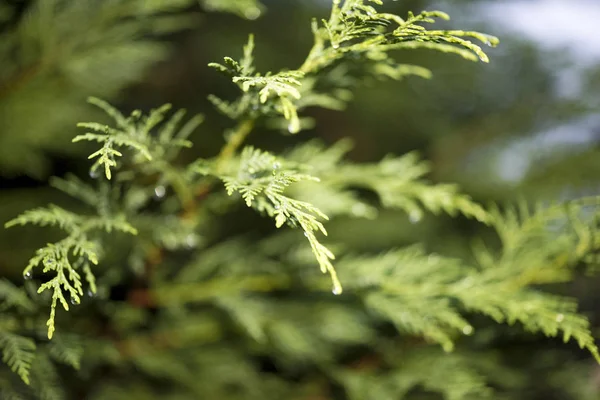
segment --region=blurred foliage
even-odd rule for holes
[[[87,177],[89,164],[82,161],[100,146],[70,145],[78,121],[103,119],[84,103],[88,95],[103,97],[127,114],[137,108],[147,111],[167,101],[207,117],[201,129],[184,137],[197,145],[176,155],[181,166],[217,153],[224,138],[231,139],[230,117],[214,111],[211,92],[226,100],[246,95],[270,118],[255,122],[250,141],[267,154],[284,154],[268,162],[320,177],[324,185],[301,181],[284,192],[296,200],[309,201],[330,217],[327,244],[339,259],[335,264],[346,293],[333,297],[330,284],[313,272],[315,260],[309,246],[301,245],[293,231],[274,234],[272,223],[235,208],[236,199],[220,195],[203,196],[208,211],[197,216],[202,226],[182,225],[171,218],[189,187],[181,183],[179,165],[168,175],[145,163],[146,182],[128,199],[130,210],[142,205],[148,210],[131,221],[143,240],[95,232],[103,243],[111,243],[95,273],[96,291],[79,290],[69,313],[57,313],[58,330],[51,342],[45,338],[49,296],[37,296],[38,280],[51,277],[40,273],[20,288],[22,267],[41,244],[60,241],[60,231],[24,228],[0,231],[1,300],[0,344],[6,362],[22,376],[0,370],[0,398],[169,398],[262,399],[267,398],[432,399],[591,400],[600,397],[599,370],[592,357],[576,348],[525,332],[541,330],[554,337],[566,324],[585,346],[592,340],[570,297],[577,297],[597,338],[599,319],[595,255],[588,251],[599,243],[590,229],[597,225],[597,203],[577,200],[568,207],[548,205],[598,194],[597,112],[600,68],[589,67],[582,75],[582,92],[575,96],[562,95],[556,77],[571,65],[563,52],[543,50],[528,39],[475,20],[480,1],[466,0],[430,4],[425,0],[386,2],[383,10],[397,15],[438,7],[454,17],[441,28],[466,27],[491,33],[502,38],[502,46],[487,51],[492,61],[488,66],[425,50],[399,50],[394,59],[431,70],[433,79],[382,80],[383,74],[358,75],[334,89],[340,71],[333,70],[322,91],[338,90],[326,109],[318,96],[298,104],[298,122],[279,105],[262,104],[257,94],[265,82],[252,81],[243,93],[230,75],[220,79],[207,63],[237,54],[251,31],[257,43],[253,59],[257,71],[280,71],[284,65],[300,67],[314,42],[308,22],[311,17],[326,18],[330,1],[80,1],[6,1],[0,9],[0,174],[7,189],[0,192],[0,221],[8,221],[25,209],[55,202],[90,219],[87,209],[58,192],[40,188],[49,174],[61,176],[52,185],[67,193],[82,182],[65,172]],[[484,204],[521,202],[525,206],[494,211],[492,230],[464,217],[450,218],[425,212],[429,188],[441,188],[428,211],[450,211],[438,199],[460,195]],[[86,196],[105,218],[102,201],[111,197],[107,188]],[[294,100],[294,78],[312,89],[310,77],[287,77],[285,90]],[[240,187],[237,157],[227,171],[214,179],[234,179]],[[151,250],[157,243],[168,252],[170,268]],[[396,182],[390,172],[395,167],[407,172],[406,181]],[[492,323],[522,319],[526,329]],[[209,164],[194,164],[195,173],[206,173]],[[455,182],[471,196],[463,195],[445,182]],[[305,130],[290,136],[290,121]],[[409,193],[403,204],[393,204],[399,193]],[[377,161],[388,153],[408,155]],[[207,10],[233,12],[205,16]],[[427,164],[416,159],[415,150],[423,154]],[[352,137],[354,146],[338,139]],[[420,180],[427,171],[432,182]],[[450,353],[429,342],[440,342]],[[20,380],[33,382],[27,390]],[[23,367],[10,360],[25,360]]]

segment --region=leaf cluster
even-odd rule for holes
[[[197,25],[199,15],[188,10],[195,0],[152,1],[140,0],[123,0],[104,2],[92,0],[36,0],[28,3],[22,16],[0,33],[0,57],[3,61],[0,66],[0,127],[5,134],[0,137],[0,165],[4,174],[25,173],[43,177],[49,167],[44,152],[50,150],[64,155],[70,149],[55,138],[63,138],[73,120],[80,120],[91,113],[82,105],[82,101],[90,94],[111,99],[124,88],[136,82],[151,65],[166,58],[169,52],[169,45],[163,40],[165,36]],[[48,118],[32,118],[32,115],[46,115]]]
[[[261,120],[282,122],[295,134],[309,125],[300,117],[302,109],[315,106],[342,110],[358,81],[376,75],[399,79],[407,75],[430,76],[426,68],[398,63],[392,58],[392,50],[423,48],[488,62],[480,47],[470,38],[494,45],[497,40],[474,31],[430,30],[425,25],[448,16],[440,11],[404,17],[379,11],[380,0],[334,0],[329,20],[313,21],[314,45],[300,68],[262,74],[254,68],[254,38],[251,35],[239,61],[227,56],[221,64],[210,65],[225,75],[241,90],[233,102],[210,97],[215,107],[237,123],[226,131],[224,147],[213,157],[179,165],[180,151],[191,146],[190,133],[201,123],[200,115],[183,124],[183,109],[169,116],[169,104],[145,113],[135,110],[127,116],[105,101],[89,98],[114,121],[110,126],[92,121],[78,125],[87,131],[72,139],[96,146],[89,158],[94,186],[72,176],[54,178],[51,185],[86,204],[87,212],[74,212],[55,205],[27,211],[6,224],[7,227],[30,224],[60,230],[62,239],[39,248],[22,273],[28,282],[21,288],[0,280],[0,308],[10,316],[0,322],[0,346],[4,361],[29,388],[23,392],[44,398],[66,398],[55,362],[84,370],[87,377],[110,371],[92,383],[90,379],[89,399],[206,397],[223,399],[320,398],[335,388],[351,398],[405,398],[428,390],[450,400],[490,398],[512,386],[519,386],[519,377],[494,354],[483,354],[478,347],[486,334],[475,314],[498,324],[519,325],[527,331],[575,341],[600,362],[588,319],[578,312],[575,300],[554,294],[546,286],[572,280],[578,266],[594,257],[598,250],[598,198],[532,207],[524,202],[502,209],[494,205],[483,207],[454,185],[428,181],[428,164],[415,153],[388,156],[379,162],[354,163],[347,158],[351,142],[344,140],[328,146],[314,140],[292,148],[281,156],[243,143]],[[397,245],[382,252],[364,253],[329,238],[326,246],[321,238],[338,218],[379,218],[382,210],[392,210],[401,222],[416,224],[427,214],[466,217],[483,224],[496,241],[477,241],[469,257],[447,256],[421,244]],[[294,231],[279,229],[259,238],[243,234],[238,226],[226,230],[224,216],[240,204],[272,219],[277,229],[286,226],[302,231],[307,240],[298,240]],[[74,323],[54,332],[57,305],[81,304],[84,292],[97,293],[92,316],[72,311],[65,318]],[[251,20],[262,7],[255,1],[203,2],[205,6],[242,14]],[[40,305],[50,302],[47,339],[38,334]],[[7,395],[19,396],[18,386],[0,373]],[[109,294],[111,288],[126,288],[123,301]],[[308,267],[316,261],[333,284]],[[483,331],[477,345],[465,339]],[[50,300],[30,292],[51,292]],[[154,2],[145,3],[151,16]],[[357,229],[361,239],[368,231]],[[174,10],[186,2],[172,4]]]
[[[375,76],[399,79],[410,74],[430,78],[431,72],[424,67],[396,63],[390,53],[396,50],[422,48],[457,54],[471,61],[490,61],[483,50],[469,39],[479,40],[494,47],[499,40],[491,36],[472,31],[444,30],[428,30],[421,24],[435,22],[435,18],[449,19],[448,15],[438,11],[422,13],[416,16],[411,13],[405,20],[393,14],[379,12],[375,6],[382,5],[382,1],[347,0],[334,2],[330,18],[319,23],[314,19],[312,26],[314,44],[303,64],[299,68],[264,74],[254,72],[252,55],[254,40],[252,35],[244,49],[244,57],[238,62],[227,56],[223,64],[214,63],[210,65],[229,76],[242,89],[243,95],[232,103],[214,96],[208,97],[221,112],[233,119],[245,116],[254,119],[264,116],[271,118],[284,117],[289,133],[297,133],[304,127],[298,114],[300,110],[313,106],[342,109],[350,94],[347,90],[348,84],[354,78],[344,63],[351,60],[352,64],[364,65],[361,77]],[[328,87],[327,93],[319,91],[319,86]]]

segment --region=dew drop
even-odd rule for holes
[[[165,196],[166,192],[166,188],[164,186],[160,185],[160,186],[155,187],[154,191],[154,195],[156,199],[161,199]]]
[[[560,322],[559,323],[563,321],[564,319],[564,314],[560,313],[562,314],[557,314],[556,318],[556,322]]]
[[[86,293],[88,297],[92,298],[96,296],[96,293],[94,292],[90,289],[88,289]]]
[[[341,286],[337,285],[334,285],[332,289],[332,293],[335,295],[340,295],[342,293],[342,289]]]
[[[337,43],[332,43],[332,47],[333,49],[337,49],[341,46]]]
[[[467,335],[471,335],[472,334],[474,330],[472,326],[468,325],[465,325],[462,330],[463,334]]]
[[[27,271],[23,276],[25,280],[31,280],[32,278],[32,273],[29,271]]]
[[[413,224],[420,222],[422,217],[420,212],[416,211],[412,211],[409,215],[409,221]]]
[[[191,234],[187,236],[185,240],[186,246],[190,249],[192,249],[196,247],[198,242],[196,237],[192,234]]]
[[[71,296],[70,300],[71,304],[75,305],[79,304],[78,298],[74,297],[76,296]]]
[[[305,231],[304,234],[304,236],[308,238],[309,237],[309,233]]]
[[[300,127],[298,122],[293,122],[288,125],[288,132],[292,134],[295,134],[299,132],[300,131]]]
[[[99,169],[90,169],[89,174],[89,175],[92,179],[96,179],[98,178],[100,174],[98,170]]]
[[[277,169],[281,168],[281,163],[279,162],[274,162],[273,165],[273,169]]]
[[[48,268],[54,268],[56,264],[56,260],[52,258],[46,258],[48,259],[44,259],[43,262],[44,266]]]

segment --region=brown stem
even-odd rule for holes
[[[32,79],[37,75],[41,68],[41,64],[37,63],[23,70],[17,74],[14,78],[9,80],[4,84],[0,86],[0,99],[8,96],[19,88],[24,85]]]

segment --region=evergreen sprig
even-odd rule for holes
[[[384,208],[405,210],[412,222],[417,222],[423,218],[425,209],[437,215],[443,212],[453,216],[460,214],[487,224],[491,222],[491,217],[487,211],[468,196],[459,192],[458,186],[451,184],[433,184],[424,178],[430,171],[429,163],[422,161],[416,153],[412,152],[399,157],[387,156],[377,163],[363,163],[359,164],[347,162],[342,158],[352,147],[350,140],[343,140],[327,148],[321,143],[317,141],[308,142],[292,150],[288,156],[289,159],[299,163],[320,178],[319,184],[308,183],[295,187],[295,194],[304,198],[312,198],[328,213],[347,214],[357,217],[375,217],[378,209],[358,198],[356,194],[356,188],[369,190],[377,194],[380,204]]]
[[[30,311],[35,310],[35,305],[22,289],[16,286],[7,280],[3,278],[0,282],[0,311],[4,311],[11,308],[16,308],[21,310]]]
[[[486,209],[452,185],[431,183],[425,178],[431,168],[414,153],[384,158],[381,162],[356,164],[344,158],[351,144],[344,140],[329,147],[317,142],[306,143],[281,156],[244,144],[260,119],[283,124],[293,134],[309,125],[300,112],[309,106],[343,109],[358,81],[372,76],[399,79],[408,75],[431,76],[426,68],[398,63],[391,57],[394,50],[422,48],[457,54],[469,60],[489,61],[481,48],[471,38],[494,46],[497,39],[476,32],[428,29],[423,25],[448,16],[441,12],[409,13],[407,18],[379,11],[382,0],[334,0],[329,20],[313,21],[314,45],[300,68],[266,73],[255,72],[252,35],[239,62],[230,57],[209,65],[227,76],[241,91],[233,102],[210,97],[217,109],[237,122],[225,132],[225,144],[214,158],[201,158],[185,166],[177,163],[180,150],[191,146],[188,136],[203,120],[198,115],[180,127],[186,113],[182,109],[168,116],[169,104],[145,113],[135,110],[128,117],[102,99],[89,99],[115,121],[111,126],[92,122],[78,124],[87,131],[72,141],[99,143],[90,172],[97,188],[71,175],[51,180],[54,187],[82,201],[92,213],[74,212],[52,205],[27,211],[5,225],[51,226],[64,231],[65,238],[38,249],[23,272],[28,279],[39,265],[50,278],[37,291],[52,291],[48,336],[52,342],[39,344],[34,364],[35,339],[23,336],[37,326],[34,303],[9,281],[0,281],[0,304],[12,314],[0,324],[0,342],[4,360],[21,378],[39,398],[65,398],[54,361],[90,372],[119,364],[119,378],[110,376],[89,396],[94,399],[159,398],[146,378],[161,382],[179,398],[288,398],[304,388],[306,397],[322,397],[326,389],[303,377],[304,367],[318,367],[327,385],[341,386],[350,398],[402,398],[420,387],[451,400],[491,397],[507,373],[502,367],[491,368],[458,346],[461,337],[476,334],[471,313],[485,315],[498,323],[521,324],[526,330],[575,341],[600,361],[587,318],[579,314],[574,300],[544,292],[542,286],[572,280],[575,266],[600,247],[595,219],[590,219],[588,207],[597,207],[598,199],[584,199],[564,205],[531,209],[523,204],[501,210],[493,205]],[[498,246],[478,244],[472,257],[451,257],[429,251],[422,245],[395,248],[379,254],[362,254],[337,245],[324,246],[318,234],[328,235],[323,221],[340,216],[375,218],[381,208],[403,210],[414,224],[427,212],[464,216],[485,224],[498,233]],[[74,331],[54,333],[57,304],[80,303],[86,284],[91,292],[127,285],[126,302],[103,296],[97,307],[101,318],[85,320],[101,334],[82,340]],[[277,229],[285,225],[302,230],[309,243],[279,230],[262,241],[214,229],[238,202],[274,219]],[[252,20],[262,8],[257,1],[205,1],[205,7],[233,11]],[[368,349],[372,371],[354,370],[343,359]],[[296,371],[294,379],[267,373],[255,358],[266,358],[284,371]],[[120,261],[98,280],[93,270],[99,261],[113,258]],[[409,335],[457,352],[446,356],[421,341],[407,345]],[[333,289],[312,269],[303,268],[316,259],[323,273],[330,273]],[[139,236],[123,244],[111,231]],[[403,342],[389,335],[381,337],[387,326],[394,326]],[[127,10],[122,14],[126,21],[140,10]],[[338,256],[335,270],[333,248]]]
[[[15,24],[7,24],[0,34],[0,57],[3,61],[0,66],[0,124],[2,131],[11,133],[0,137],[0,163],[5,174],[24,173],[41,176],[47,173],[48,167],[44,151],[64,152],[66,148],[57,144],[74,120],[83,120],[82,115],[89,115],[82,102],[90,93],[111,99],[126,87],[139,80],[150,66],[168,56],[170,48],[164,39],[167,35],[197,26],[200,16],[189,8],[198,2],[194,0],[150,1],[146,0],[119,0],[107,2],[98,2],[94,0],[35,0],[27,3],[22,14],[15,12],[20,6],[14,5],[15,15],[21,15]],[[41,113],[53,117],[43,119],[30,117]]]
[[[127,200],[114,204],[111,194],[102,183],[97,190],[75,177],[71,176],[66,179],[54,178],[52,182],[53,186],[77,198],[93,208],[96,215],[79,215],[54,205],[27,211],[4,225],[8,228],[18,225],[56,226],[68,235],[57,243],[49,243],[36,251],[23,272],[25,278],[31,278],[35,268],[41,265],[44,273],[53,272],[55,276],[39,286],[38,293],[48,290],[52,291],[50,316],[47,322],[49,339],[54,335],[56,308],[59,302],[65,310],[69,311],[69,304],[79,304],[84,293],[81,272],[92,294],[96,293],[96,279],[91,267],[99,264],[102,248],[98,233],[115,231],[137,236],[138,231],[126,218]],[[91,166],[90,175],[95,177],[97,167],[104,165],[106,178],[110,180],[112,176],[111,169],[117,167],[114,155],[123,156],[113,146],[129,147],[135,153],[129,158],[144,172],[150,175],[158,172],[162,176],[159,183],[171,183],[178,193],[182,204],[186,204],[191,195],[185,179],[185,171],[177,169],[170,161],[176,157],[180,149],[191,145],[187,138],[203,120],[197,115],[180,128],[177,128],[185,113],[182,109],[162,124],[171,105],[165,105],[145,115],[136,110],[127,118],[105,101],[90,97],[89,102],[105,111],[115,122],[116,128],[96,123],[82,123],[77,126],[99,131],[105,134],[88,133],[76,136],[74,142],[85,140],[104,143],[103,147],[88,158],[101,157]],[[185,232],[186,238],[191,234]]]
[[[239,192],[247,205],[274,218],[278,228],[285,224],[302,229],[310,244],[313,252],[320,266],[322,273],[330,273],[333,283],[333,293],[338,294],[342,293],[342,288],[334,268],[331,262],[335,257],[329,249],[318,241],[315,231],[327,235],[327,231],[319,219],[329,219],[326,215],[310,203],[302,201],[287,196],[283,193],[289,186],[297,182],[306,181],[318,181],[318,178],[308,175],[299,173],[295,170],[286,168],[279,159],[270,154],[247,146],[242,152],[237,173],[232,176],[221,176],[229,195]]]
[[[3,355],[2,359],[12,370],[14,372],[19,375],[26,384],[30,384],[30,370],[35,357],[35,352],[36,346],[34,341],[30,338],[24,337],[8,332],[0,330],[0,346]]]
[[[81,365],[81,359],[83,355],[83,347],[79,340],[74,335],[61,335],[56,336],[48,345],[48,352],[53,359],[60,363],[68,365],[77,370],[79,370]]]
[[[103,165],[107,179],[111,179],[111,168],[117,166],[116,157],[121,157],[122,153],[114,149],[114,146],[128,147],[134,150],[147,161],[153,161],[152,151],[164,153],[172,148],[191,147],[191,142],[182,137],[174,137],[175,126],[183,116],[182,113],[175,114],[156,139],[149,134],[155,126],[162,122],[171,106],[167,104],[151,112],[148,116],[144,116],[138,111],[134,111],[129,118],[125,118],[119,111],[100,99],[90,98],[89,102],[99,107],[115,120],[119,129],[115,129],[108,126],[95,123],[79,123],[79,127],[93,130],[102,134],[89,132],[75,137],[72,142],[87,141],[95,141],[103,144],[102,148],[90,155],[89,159],[99,157],[90,169],[93,175],[97,168]],[[177,154],[171,154],[172,158]],[[187,134],[191,133],[192,127]]]
[[[337,109],[342,108],[348,97],[345,87],[347,81],[352,79],[348,71],[335,71],[335,67],[348,57],[352,57],[354,63],[367,65],[361,74],[365,76],[386,76],[397,80],[409,74],[428,78],[432,73],[423,67],[395,63],[389,53],[394,50],[409,48],[425,48],[458,54],[470,60],[488,62],[488,57],[479,46],[464,38],[473,38],[493,46],[499,41],[492,36],[470,31],[451,31],[429,30],[418,24],[435,22],[435,18],[449,19],[444,12],[424,12],[416,16],[410,13],[406,20],[390,13],[379,13],[375,7],[365,4],[364,0],[335,1],[330,18],[320,26],[313,20],[314,44],[302,66],[297,69],[263,74],[254,72],[252,52],[254,48],[254,40],[252,35],[244,49],[244,56],[239,62],[229,57],[224,58],[224,64],[213,63],[209,65],[228,75],[245,94],[232,103],[213,96],[208,97],[221,112],[233,119],[245,116],[253,119],[263,116],[272,117],[282,116],[287,122],[287,130],[291,133],[297,133],[304,127],[298,111],[307,107],[316,106]],[[320,81],[330,86],[329,93],[319,93],[317,87]],[[382,1],[373,1],[377,5],[381,5]]]
[[[69,310],[69,301],[73,304],[79,304],[83,295],[83,285],[80,273],[76,270],[81,269],[85,274],[85,278],[90,286],[90,290],[95,291],[94,277],[90,269],[90,264],[97,265],[99,261],[99,242],[91,237],[95,231],[103,231],[110,232],[114,230],[135,235],[137,230],[120,216],[106,216],[91,217],[74,214],[54,205],[50,205],[46,208],[40,208],[28,211],[5,224],[7,228],[19,225],[32,224],[42,226],[54,225],[59,227],[67,233],[67,237],[55,243],[50,243],[36,251],[23,272],[24,277],[31,278],[33,269],[42,264],[44,273],[54,271],[55,277],[41,285],[38,290],[38,294],[48,289],[52,291],[52,299],[50,316],[47,323],[48,327],[48,337],[52,338],[55,328],[54,321],[57,303],[61,304],[65,310]],[[65,296],[66,292],[69,300]]]

